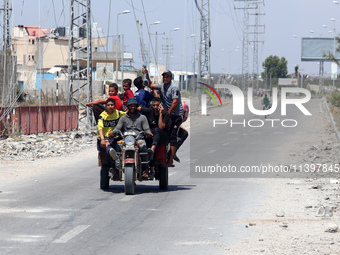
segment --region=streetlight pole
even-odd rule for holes
[[[159,34],[157,31],[155,34],[152,35],[156,35],[155,44],[155,65],[156,69],[155,74],[155,82],[158,83],[159,71],[159,66],[158,62],[159,64],[158,51],[158,35],[165,35],[165,32]]]
[[[171,29],[169,32],[168,42],[167,44],[169,48],[168,47],[167,56],[166,62],[167,61],[166,65],[166,69],[169,70],[170,68],[170,50],[171,36],[171,32],[173,31],[177,31],[181,29],[179,28],[173,28],[175,29]]]
[[[148,70],[150,70],[151,58],[150,59],[151,51],[151,25],[156,25],[162,23],[159,21],[155,21],[155,22],[150,24],[149,27],[149,49],[148,53],[149,51],[148,56]]]
[[[332,72],[331,77],[332,75],[333,85],[333,91],[335,88],[335,81],[337,73],[337,65],[334,63],[332,63]],[[331,18],[331,21],[333,21],[334,27],[333,25],[334,29],[334,33],[333,37],[334,37],[333,45],[334,43],[333,48],[333,52],[334,58],[336,58],[335,54],[336,54],[335,48],[336,48],[335,44],[336,46],[335,38],[336,34],[335,23],[335,19],[333,18]],[[339,6],[339,2],[337,1],[333,1],[334,4],[338,4]],[[333,73],[334,73],[336,74],[333,75]],[[333,70],[334,69],[336,70]]]
[[[127,14],[131,12],[130,10],[126,10],[122,12],[117,14],[117,31],[116,48],[116,83],[118,86],[118,68],[119,70],[118,65],[118,42],[120,42],[119,29],[119,15],[123,14]]]
[[[337,21],[333,18],[329,19],[333,22],[334,33],[333,38],[333,55],[335,59],[335,35],[336,37],[335,28],[335,21]],[[331,77],[333,84],[333,90],[335,86],[335,84],[334,69],[336,69],[335,63],[333,62],[332,61],[331,73]],[[334,2],[333,3],[338,4],[340,3],[336,1],[332,1]],[[337,70],[336,71],[337,73]]]
[[[192,34],[186,38],[186,84],[185,89],[187,92],[188,88],[188,38],[191,38],[197,36],[194,34]]]

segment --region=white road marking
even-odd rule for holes
[[[20,242],[30,243],[35,242],[40,242],[47,238],[45,236],[35,235],[15,235],[14,237],[6,239],[7,240],[9,241]]]
[[[82,232],[89,227],[91,226],[89,225],[79,225],[68,232],[62,236],[58,239],[52,242],[55,243],[65,243],[67,242]]]
[[[129,201],[135,197],[134,195],[128,195],[130,196],[125,196],[121,199],[118,201],[123,201],[126,202],[124,201]]]
[[[202,124],[195,124],[197,125],[192,125],[188,128],[185,129],[190,129],[192,127],[200,126]]]
[[[53,208],[8,208],[4,207],[6,208],[0,208],[0,213],[40,213],[57,212],[67,212],[74,211],[71,209]]]
[[[211,150],[207,152],[209,153],[207,154],[211,154],[217,151],[215,150]]]
[[[176,172],[169,173],[169,176],[171,176],[177,173],[178,172]]]
[[[3,199],[5,198],[1,199],[0,197],[0,202],[15,202],[18,200],[14,199]]]
[[[229,142],[225,142],[227,143],[222,144],[222,146],[226,146],[229,145]]]
[[[38,214],[30,214],[24,213],[26,214],[21,214],[13,216],[14,217],[19,218],[36,219],[59,219],[68,218],[69,216],[69,214],[54,214],[48,215],[42,214],[44,215]]]

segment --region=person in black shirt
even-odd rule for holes
[[[167,145],[169,138],[169,132],[171,125],[171,118],[169,114],[165,110],[161,104],[160,98],[155,97],[152,101],[152,107],[150,108],[142,107],[138,107],[138,109],[141,113],[141,114],[145,115],[149,123],[150,128],[153,135],[152,139],[146,139],[149,148],[151,143],[151,149],[154,153],[157,145]]]

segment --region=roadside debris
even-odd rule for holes
[[[55,157],[61,156],[67,154],[71,154],[79,151],[85,147],[94,147],[96,143],[96,132],[71,132],[73,133],[55,134],[46,134],[22,136],[19,139],[9,138],[0,141],[0,147],[1,161],[33,161],[40,158]]]

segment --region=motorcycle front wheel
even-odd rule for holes
[[[165,167],[161,165],[159,167],[159,189],[162,190],[167,190],[168,188],[168,167]]]
[[[134,164],[130,163],[129,163],[125,165],[124,175],[125,183],[124,187],[126,196],[127,195],[134,195],[135,193],[135,186],[134,177],[135,173],[134,168],[135,168]]]

